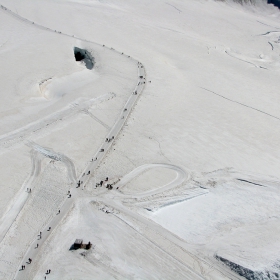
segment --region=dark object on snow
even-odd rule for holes
[[[83,242],[83,240],[81,239],[76,239],[76,241],[74,243],[74,249],[77,249],[82,248]]]
[[[83,61],[85,64],[87,69],[92,69],[94,66],[94,62],[95,64],[94,58],[89,51],[85,50],[86,49],[81,49],[77,47],[74,47],[74,52],[75,60],[78,61]]]
[[[83,240],[81,239],[76,239],[75,243],[71,246],[70,250],[84,249],[88,250],[92,247],[92,243],[90,242],[86,243],[88,244],[83,244]]]
[[[84,249],[88,249],[87,250],[91,248],[92,246],[92,245],[89,241],[87,245],[86,243],[86,248]]]

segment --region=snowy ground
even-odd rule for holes
[[[203,254],[211,256],[215,254],[237,262],[245,267],[256,270],[263,270],[268,266],[272,266],[279,261],[279,239],[278,237],[280,228],[277,213],[279,213],[279,182],[276,186],[262,185],[258,185],[234,179],[230,180],[226,175],[231,172],[223,172],[223,175],[221,171],[208,174],[202,179],[208,178],[208,182],[200,182],[199,177],[195,180],[209,189],[209,193],[176,205],[164,208],[152,214],[150,217],[188,242],[195,245],[195,248]],[[180,217],[181,224],[173,217]]]
[[[254,5],[242,5],[229,1],[186,0],[150,1],[103,0],[63,1],[1,0],[0,21],[1,100],[0,105],[0,238],[0,279],[43,279],[47,269],[52,269],[46,279],[244,279],[220,261],[218,256],[258,274],[254,279],[280,279],[279,173],[280,105],[279,95],[280,15],[278,9],[261,1]],[[74,47],[87,49],[94,58],[95,65],[92,70],[86,69],[85,64],[74,60]],[[93,248],[88,251],[69,249],[77,237],[93,243]],[[113,186],[112,191],[95,185],[107,177]],[[77,180],[83,181],[80,188],[75,189]],[[25,263],[30,256],[33,260],[32,264]],[[24,263],[27,269],[18,271]],[[104,140],[116,136],[109,143]],[[70,189],[72,198],[66,197]],[[42,231],[42,240],[37,236]]]

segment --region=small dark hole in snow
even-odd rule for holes
[[[81,52],[77,51],[76,53],[75,51],[75,57],[76,61],[80,61],[84,59],[85,57]]]
[[[75,60],[78,61],[82,61],[84,62],[87,69],[92,69],[94,66],[94,58],[88,50],[77,48],[79,47],[74,47],[74,52]]]

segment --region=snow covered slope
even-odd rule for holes
[[[12,279],[38,233],[50,223],[65,200],[67,191],[75,186],[72,176],[88,183],[76,192],[63,220],[53,223],[58,228],[41,244],[34,262],[25,273],[31,279],[41,279],[46,269],[52,269],[49,279],[108,279],[172,279],[174,271],[178,272],[175,279],[213,279],[240,278],[218,260],[218,256],[251,270],[266,270],[278,263],[279,234],[280,105],[279,93],[280,41],[280,14],[277,8],[262,1],[240,5],[237,1],[175,0],[162,1],[92,0],[1,0],[0,3],[13,12],[0,8],[0,54],[1,68],[0,139],[1,215],[0,279]],[[83,173],[123,111],[126,103],[138,82],[140,65],[138,61],[142,63],[146,74],[145,87],[118,136],[97,169],[84,180]],[[70,243],[79,235],[93,242],[96,247],[85,256],[69,251]],[[87,50],[94,58],[95,64],[92,70],[87,69],[85,63],[75,61],[74,47]],[[114,186],[113,195],[105,188],[95,188],[95,183],[110,177],[110,183],[121,182]],[[132,171],[156,163],[162,163],[161,168],[140,173]],[[138,173],[137,177],[122,186],[122,177]],[[182,173],[167,169],[165,163],[176,167]],[[69,176],[69,164],[75,168],[76,175]],[[58,159],[58,155],[70,161],[68,165]],[[178,176],[183,180],[177,185],[169,185],[170,181],[178,182]],[[32,189],[32,194],[23,193],[27,187]]]

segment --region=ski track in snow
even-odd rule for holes
[[[65,108],[61,110],[43,118],[35,122],[29,124],[21,128],[0,136],[0,146],[7,148],[20,143],[29,136],[38,132],[45,128],[49,127],[54,124],[65,119],[75,115],[80,112],[83,112],[92,106],[92,105],[100,103],[110,99],[116,95],[109,93],[83,102],[80,102],[78,99],[70,104]],[[102,122],[96,118],[93,118],[100,123]]]
[[[274,47],[272,43],[270,42],[267,43],[271,46],[273,52],[274,48]]]
[[[178,11],[179,13],[183,12],[175,6],[171,4],[166,2],[166,5],[168,5],[172,7]]]
[[[270,34],[273,33],[279,33],[280,31],[269,31],[263,34],[261,34],[261,36],[265,36]]]
[[[3,240],[6,234],[16,219],[26,202],[29,197],[29,193],[27,193],[26,188],[30,188],[32,185],[35,179],[39,174],[41,169],[41,156],[39,152],[32,149],[31,154],[32,166],[32,170],[30,176],[22,186],[15,197],[11,202],[6,212],[3,216],[0,221],[0,242]]]
[[[262,66],[259,66],[253,63],[242,59],[235,56],[231,54],[227,51],[224,52],[231,57],[241,61],[252,65],[257,68],[268,70],[268,69]]]
[[[278,29],[280,29],[279,27],[277,27],[269,25],[257,20],[257,22],[258,22],[266,26],[272,27]]]
[[[259,112],[266,115],[276,119],[279,120],[280,120],[280,118],[279,118],[275,116],[265,112],[258,109],[242,103],[231,99],[226,97],[222,95],[205,88],[201,87],[200,88],[202,89],[212,93],[218,96],[227,100],[238,104],[251,109]]]

